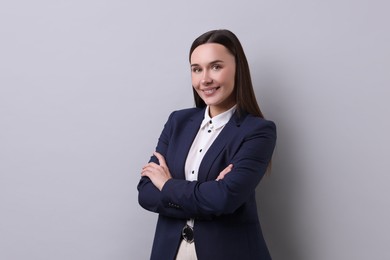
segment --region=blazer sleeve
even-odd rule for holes
[[[138,202],[144,209],[167,216],[176,218],[187,219],[191,217],[188,212],[181,209],[176,205],[171,203],[165,205],[162,200],[162,193],[154,185],[148,177],[142,177],[137,186],[138,192]],[[173,119],[175,112],[172,112],[168,119],[158,140],[156,151],[166,157],[167,152],[171,135],[172,135]],[[158,164],[158,159],[153,155],[148,162],[154,162]]]
[[[191,216],[193,218],[208,218],[225,214],[231,214],[249,199],[266,171],[274,149],[276,141],[276,125],[271,121],[261,120],[261,122],[244,130],[249,132],[245,134],[235,154],[232,158],[233,170],[225,176],[222,180],[218,181],[212,180],[204,182],[191,182],[183,180],[173,179],[168,180],[164,185],[159,198],[161,207],[169,207],[174,204],[181,211],[185,212],[183,215]]]

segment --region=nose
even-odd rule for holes
[[[213,80],[209,77],[208,73],[204,73],[203,77],[201,81],[201,84],[207,86],[213,83]]]

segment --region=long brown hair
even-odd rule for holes
[[[205,33],[195,39],[191,46],[189,55],[190,63],[191,61],[191,56],[194,50],[200,45],[208,43],[217,43],[223,45],[235,58],[236,67],[234,93],[236,96],[236,110],[239,116],[244,113],[248,113],[259,117],[264,118],[255,97],[248,63],[242,46],[235,34],[228,30],[222,29],[224,30],[213,30]],[[195,103],[196,107],[202,108],[207,106],[205,103],[200,97],[194,89],[193,90]]]

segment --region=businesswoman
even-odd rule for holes
[[[255,196],[255,189],[269,166],[276,140],[276,128],[273,122],[264,119],[255,98],[248,65],[242,46],[236,36],[228,30],[214,30],[199,36],[192,44],[189,55],[193,90],[196,107],[173,112],[169,117],[158,140],[156,150],[148,163],[143,167],[138,187],[140,204],[143,208],[159,214],[151,256],[152,260],[194,259],[207,260],[260,260],[271,259],[259,225]]]

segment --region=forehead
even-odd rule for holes
[[[199,46],[195,48],[191,55],[191,64],[198,64],[209,63],[214,61],[219,60],[226,62],[230,62],[233,61],[234,63],[234,56],[230,53],[226,47],[220,44],[216,43],[207,43],[205,44],[199,45]]]

